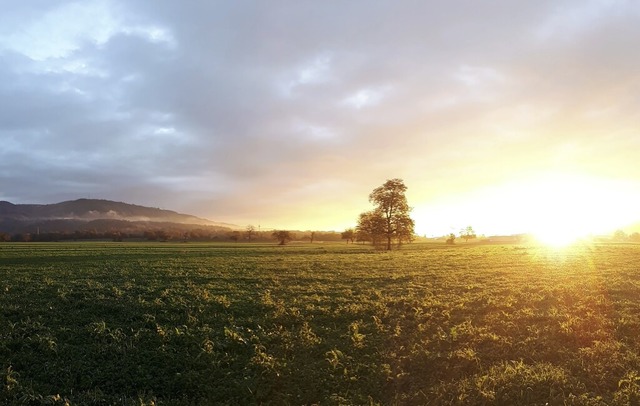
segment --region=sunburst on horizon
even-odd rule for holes
[[[478,233],[490,235],[502,235],[528,233],[541,243],[556,246],[562,246],[590,236],[611,234],[617,229],[626,227],[639,220],[637,207],[640,202],[640,192],[623,180],[606,178],[588,174],[557,171],[541,173],[530,177],[517,178],[499,185],[479,191],[457,195],[441,205],[428,205],[418,206],[416,222],[418,228],[422,226],[431,227],[438,221],[441,229],[451,229],[455,232],[460,228],[471,224]]]

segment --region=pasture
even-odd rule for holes
[[[212,404],[333,405],[513,405],[627,405],[640,403],[640,246],[631,244],[582,245],[561,250],[525,245],[446,245],[411,244],[396,252],[376,252],[368,246],[337,244],[294,244],[282,247],[271,244],[105,243],[0,244],[0,404],[99,405],[208,405]]]

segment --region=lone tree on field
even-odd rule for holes
[[[408,216],[411,209],[408,205],[405,193],[407,189],[402,180],[396,178],[387,181],[381,186],[373,190],[369,197],[369,201],[376,206],[372,211],[366,212],[361,214],[358,222],[357,231],[360,235],[365,235],[375,246],[382,246],[387,250],[391,250],[393,242],[396,242],[398,246],[405,242],[409,242],[413,239],[414,231],[414,221]]]
[[[472,227],[471,226],[467,226],[467,227],[461,230],[460,233],[460,238],[464,239],[466,243],[470,239],[474,239],[476,238],[476,234]]]
[[[279,245],[284,245],[288,242],[292,240],[292,237],[290,232],[285,230],[277,230],[272,233],[272,237],[277,240],[279,241]]]

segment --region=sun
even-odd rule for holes
[[[580,209],[576,208],[579,203],[564,195],[564,201],[545,206],[539,203],[536,211],[532,216],[531,232],[537,242],[546,245],[556,247],[566,247],[591,234],[593,230],[593,225],[589,220],[589,216]]]
[[[612,202],[622,202],[611,187],[595,179],[582,176],[571,176],[555,174],[538,180],[529,185],[529,191],[530,229],[536,240],[543,244],[556,247],[562,247],[570,245],[589,236],[609,232],[617,221],[615,214],[622,208],[620,203],[618,210],[612,206]]]
[[[611,235],[614,231],[640,221],[640,182],[600,177],[592,174],[568,172],[545,172],[528,176],[516,177],[503,183],[481,188],[432,205],[424,205],[416,211],[418,222],[433,227],[437,226],[442,235],[450,233],[452,218],[461,226],[472,225],[474,229],[486,235],[505,235],[526,234],[531,236],[539,243],[556,247],[562,247],[592,237]]]
[[[535,232],[534,237],[537,242],[545,245],[557,248],[561,248],[566,247],[573,244],[586,237],[586,236],[579,233],[573,232],[568,232],[565,230],[552,230],[548,229],[543,231]]]

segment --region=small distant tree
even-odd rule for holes
[[[249,241],[250,241],[255,238],[256,234],[256,230],[254,226],[252,225],[248,225],[245,230],[244,233],[244,238]]]
[[[239,241],[241,237],[241,233],[239,231],[235,230],[230,232],[229,232],[228,236],[231,241],[237,242]]]
[[[472,227],[473,226],[467,226],[467,227],[461,230],[460,233],[460,238],[464,239],[466,243],[467,241],[471,239],[475,239],[476,238],[476,234]]]
[[[622,230],[617,230],[614,232],[613,239],[616,241],[626,241],[627,239],[628,238],[626,233]]]
[[[288,242],[292,240],[292,237],[290,232],[285,230],[277,230],[272,233],[272,237],[278,241],[280,245],[284,245]]]
[[[16,242],[29,242],[33,239],[32,238],[30,233],[16,233],[18,234],[14,234],[11,238],[11,241]]]
[[[629,240],[633,242],[640,242],[640,233],[636,232],[634,232],[629,236]]]
[[[353,243],[356,236],[356,231],[355,233],[354,229],[350,228],[341,233],[341,238],[345,240],[347,240],[347,244],[348,244],[350,240]]]
[[[456,237],[454,233],[450,233],[448,236],[448,238],[446,240],[446,244],[452,245],[456,243],[455,242]]]

